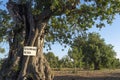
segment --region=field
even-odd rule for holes
[[[88,71],[86,70],[82,71],[84,70],[75,72],[69,70],[69,71],[64,70],[66,71],[61,70],[63,71],[54,71],[54,80],[120,80],[120,69],[115,69],[117,70],[94,70]]]

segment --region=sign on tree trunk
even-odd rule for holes
[[[26,56],[36,56],[37,47],[25,46],[23,51],[23,55]]]

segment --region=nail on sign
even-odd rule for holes
[[[23,55],[26,56],[36,56],[37,47],[25,46],[23,51]]]

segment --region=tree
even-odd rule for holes
[[[49,53],[44,53],[44,54],[46,58],[49,63],[50,67],[54,68],[58,68],[59,66],[59,60],[58,56],[55,56],[53,52],[47,52]]]
[[[64,56],[60,61],[60,68],[73,68],[74,66],[73,67],[73,62],[72,61],[68,55]]]
[[[100,0],[94,0],[96,1],[88,0],[37,0],[8,0],[7,5],[7,10],[0,9],[0,38],[1,43],[4,40],[8,41],[9,43],[10,48],[8,57],[4,62],[2,68],[0,72],[0,79],[3,80],[23,80],[26,78],[29,80],[52,80],[52,77],[51,70],[45,58],[44,58],[42,50],[45,42],[48,46],[56,41],[61,42],[59,43],[71,44],[72,40],[75,36],[72,34],[80,33],[81,30],[86,30],[92,27],[92,25],[97,25],[97,27],[101,27],[104,26],[104,21],[106,21],[110,24],[114,18],[114,14],[119,13],[120,0],[106,0],[108,1]],[[24,56],[22,55],[24,46],[36,46],[37,48],[37,56],[33,57],[29,56]],[[101,21],[99,23],[99,24],[95,23],[96,21],[95,20]]]
[[[82,66],[83,55],[84,56],[82,53],[82,50],[79,46],[79,51],[77,47],[73,47],[71,48],[73,49],[68,51],[68,56],[71,57],[69,58],[73,60],[74,65],[75,69],[77,66],[77,68],[81,68]]]
[[[100,47],[102,48],[100,49],[102,54],[100,58],[101,58],[100,61],[101,59],[101,63],[103,67],[108,68],[115,68],[113,66],[117,65],[113,63],[115,62],[114,61],[118,58],[114,57],[116,56],[116,52],[113,50],[113,46],[110,44],[109,44],[105,46]]]
[[[89,54],[90,58],[90,59],[93,63],[94,67],[95,70],[99,70],[100,68],[100,60],[101,62],[100,58],[102,53],[101,52],[102,50],[99,49],[104,45],[105,45],[104,39],[101,38],[99,34],[95,33],[91,33],[89,34],[88,35],[88,43],[87,41],[88,46],[88,50],[90,50],[85,54]],[[105,51],[103,51],[103,52],[104,52]]]
[[[102,39],[98,33],[94,33],[94,32],[92,33],[87,34],[89,35],[80,36],[74,40],[74,44],[73,42],[72,47],[73,50],[71,51],[73,55],[70,56],[75,57],[73,56],[77,57],[73,59],[76,59],[78,62],[78,59],[83,59],[80,61],[84,62],[86,67],[89,68],[93,65],[93,66],[95,70],[99,70],[101,67],[102,66],[105,68],[109,68],[113,62],[116,58],[115,59],[116,53],[113,49],[113,46],[109,44],[106,44],[103,38]],[[80,56],[81,54],[79,53],[82,53],[82,56]],[[79,58],[81,57],[83,56],[83,58]],[[74,50],[75,48],[75,52]],[[114,67],[114,64],[113,65]]]
[[[115,60],[114,58],[112,62],[111,65],[112,63],[112,68],[116,69],[114,68],[120,69],[120,60],[115,58]]]

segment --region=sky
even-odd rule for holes
[[[120,58],[120,15],[116,15],[116,16],[112,24],[110,25],[106,24],[106,27],[101,29],[101,30],[98,29],[94,27],[89,30],[89,32],[98,32],[101,36],[101,38],[104,38],[106,43],[108,44],[112,44],[114,47],[114,49],[117,54],[117,58]],[[44,48],[44,52],[46,52],[50,51],[54,53],[55,53],[56,56],[60,56],[58,57],[61,58],[66,55],[67,55],[67,54],[69,47],[68,45],[67,48],[64,49],[64,46],[62,46],[58,43],[57,43],[53,45],[52,46],[52,50],[45,51],[47,50],[45,49]],[[5,57],[7,55],[9,47],[7,43],[3,43],[0,45],[6,48],[6,50],[5,54],[0,54],[0,57]],[[7,0],[4,0],[5,3]],[[4,1],[2,0],[0,0],[0,1]],[[63,48],[64,50],[65,51],[62,50]]]

